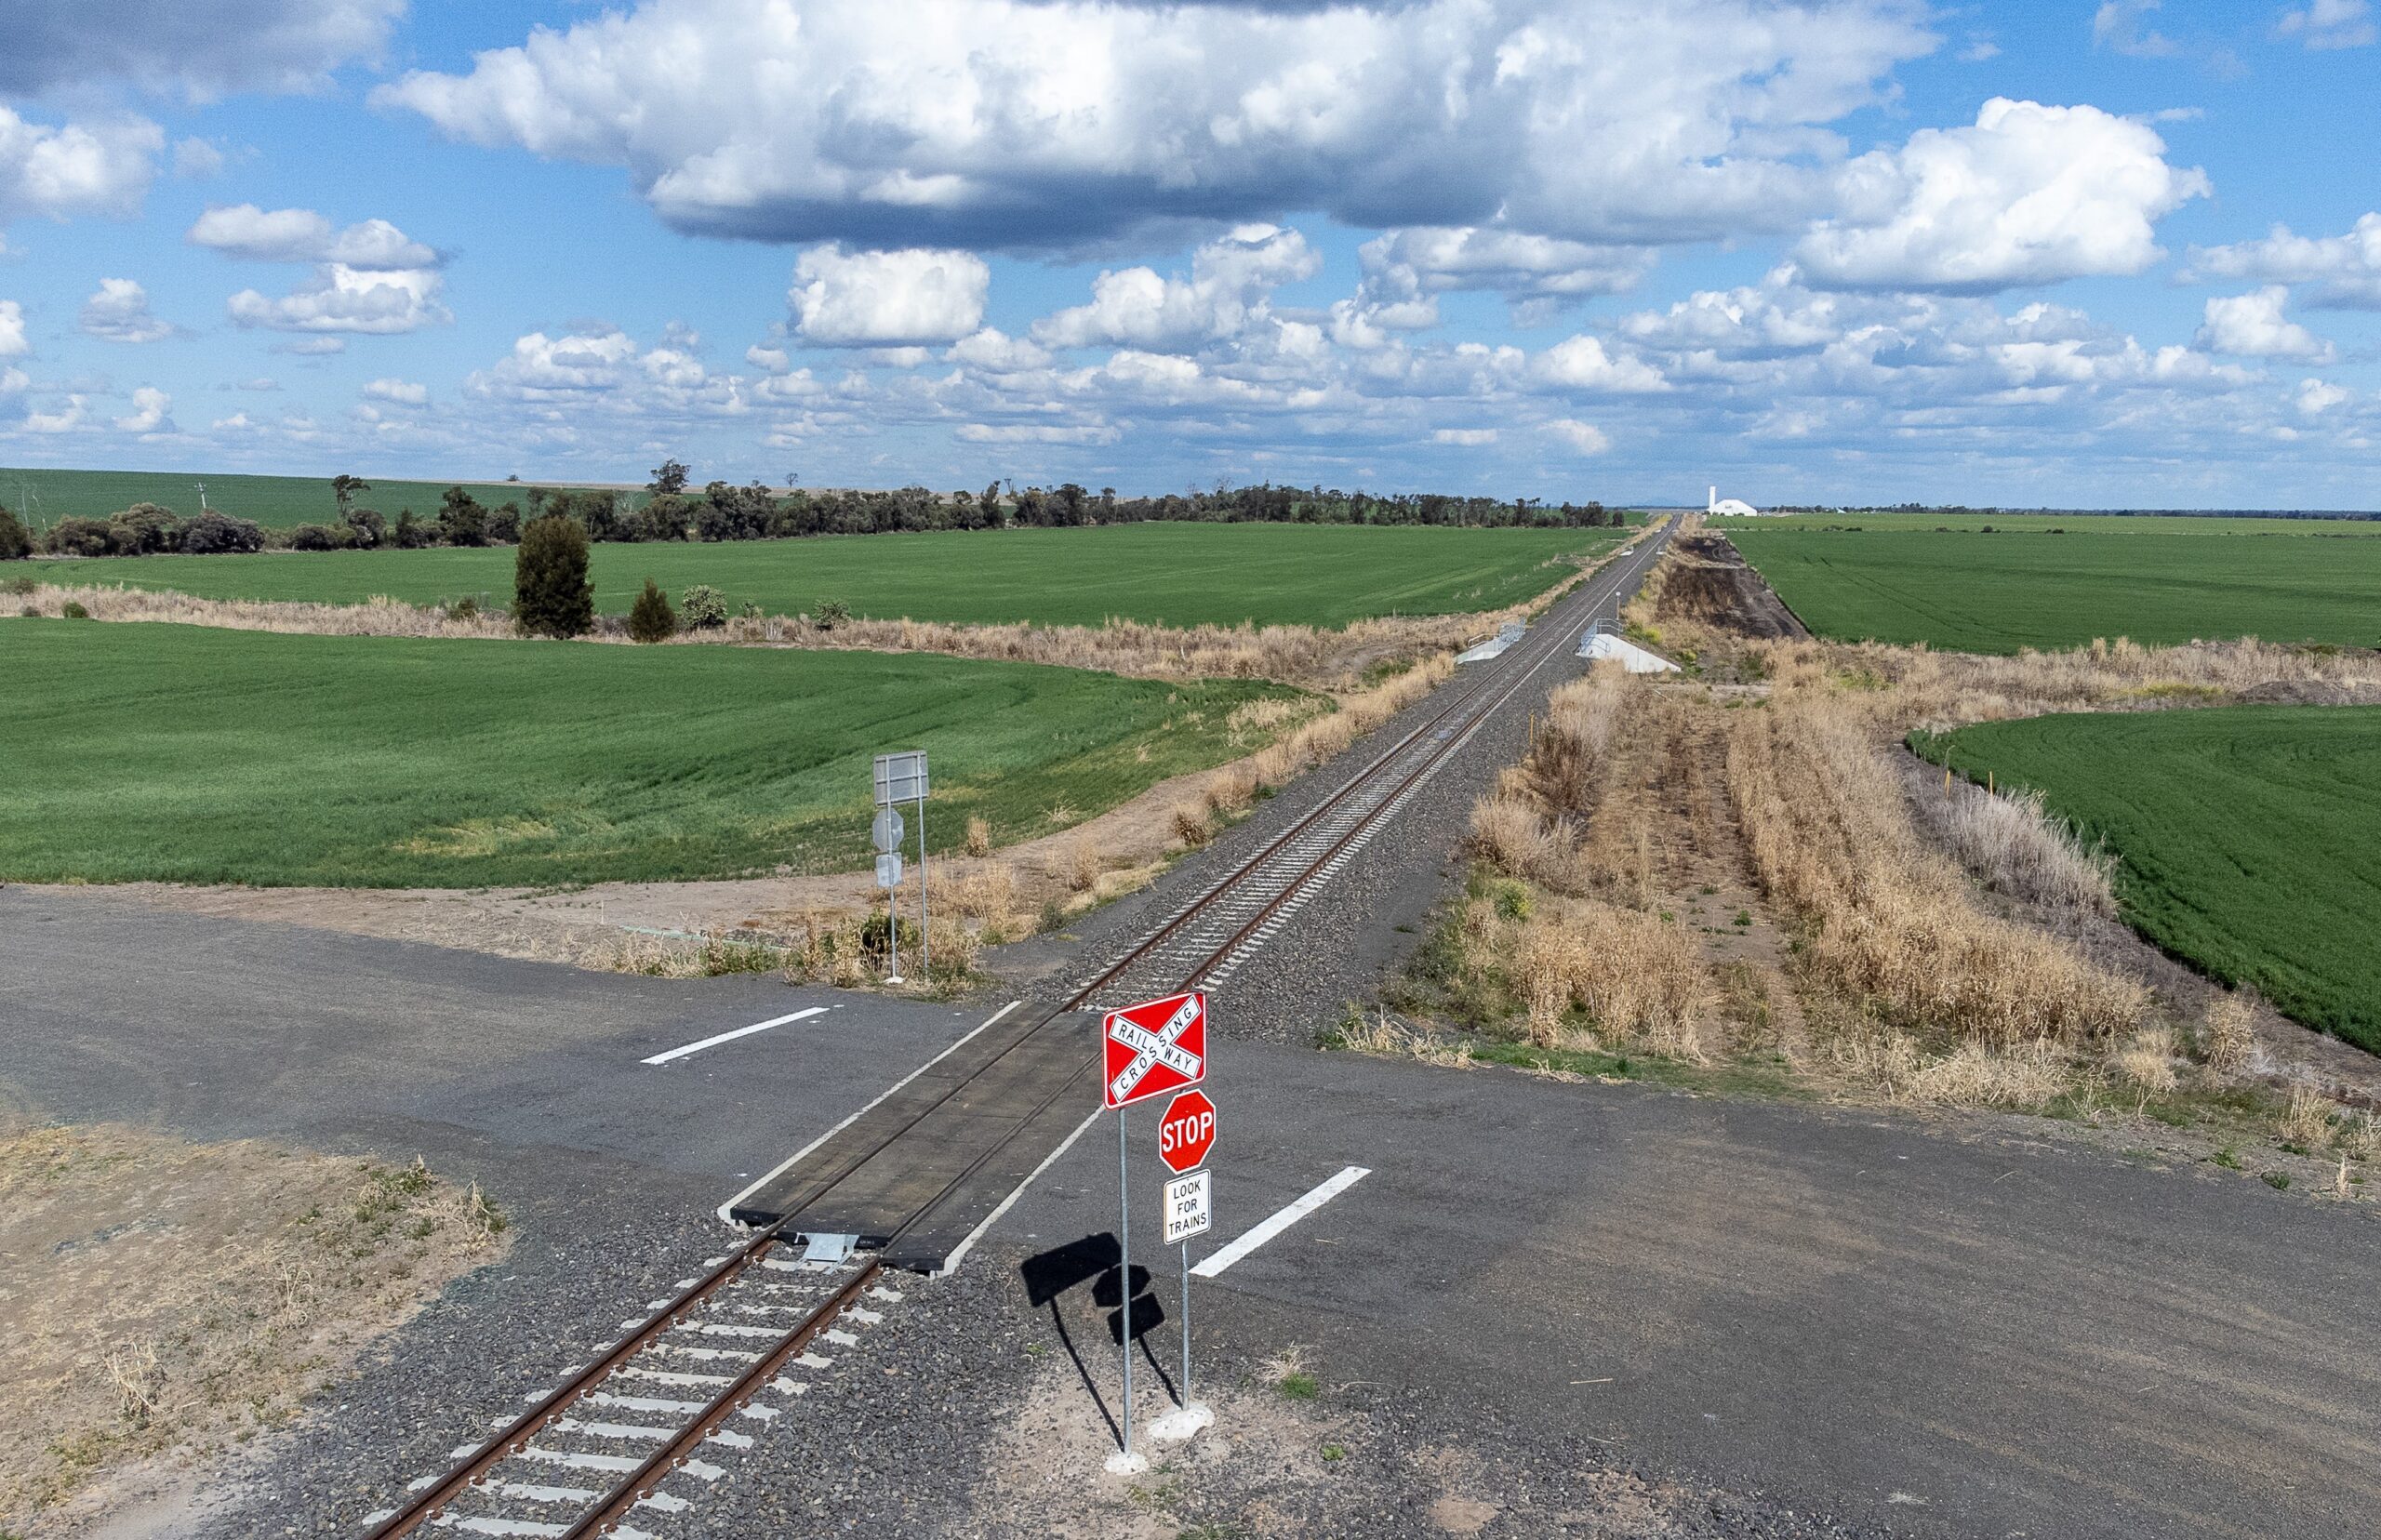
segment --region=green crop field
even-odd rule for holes
[[[1153,523],[1089,528],[883,535],[700,544],[597,544],[591,569],[599,611],[624,614],[648,575],[673,595],[698,582],[720,588],[732,604],[755,601],[773,613],[806,612],[822,601],[845,602],[857,616],[971,623],[1097,624],[1112,616],[1163,623],[1302,623],[1332,627],[1387,613],[1440,614],[1501,608],[1544,591],[1570,571],[1564,558],[1610,548],[1625,531]],[[356,603],[379,594],[421,604],[471,597],[509,608],[514,551],[502,548],[116,558],[37,563],[24,571],[44,580],[174,589],[204,597]]]
[[[207,507],[271,527],[335,523],[339,515],[327,477],[313,477],[66,470],[0,470],[0,503],[44,528],[62,517],[105,518],[142,500],[158,504],[187,519],[200,511],[198,485],[204,482]],[[358,505],[379,511],[392,523],[406,507],[424,518],[434,516],[448,487],[458,483],[369,479],[370,489],[358,497]],[[526,484],[463,482],[475,498],[491,508],[512,500],[526,508]],[[642,504],[644,492],[621,493],[624,506]]]
[[[1125,801],[1154,782],[1250,752],[1271,736],[1231,720],[1237,707],[1297,692],[1253,681],[1169,684],[1084,670],[911,655],[280,635],[189,627],[0,618],[0,880],[446,886],[689,879],[864,866],[872,752],[924,747],[936,773],[931,844],[957,843],[970,815],[987,818],[1001,840],[1035,835]]]
[[[2153,942],[2228,983],[2251,982],[2293,1018],[2381,1053],[2381,708],[2251,706],[2137,713],[2065,714],[1967,727],[1920,744],[1925,753],[1973,777],[2041,790],[2050,807],[2122,856],[2119,891],[2129,919]]]
[[[1827,530],[1819,520],[1724,521],[1725,532],[1805,623],[1820,635],[1989,653],[2070,648],[2102,637],[2159,644],[2253,635],[2270,641],[2381,646],[2381,524],[2368,522],[2161,518],[1972,519],[1944,533],[1922,515],[1922,528],[1848,515],[1840,522],[1861,527]]]

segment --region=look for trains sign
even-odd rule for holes
[[[1112,1109],[1190,1086],[1204,1079],[1206,1068],[1206,998],[1203,990],[1133,1004],[1106,1015],[1103,1021],[1104,1072],[1103,1086],[1104,1106]]]

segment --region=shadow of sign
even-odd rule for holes
[[[1140,1352],[1171,1394],[1173,1384],[1145,1339],[1148,1333],[1167,1319],[1161,1302],[1149,1291],[1152,1274],[1140,1265],[1131,1268],[1128,1312],[1120,1244],[1115,1234],[1103,1231],[1035,1255],[1020,1264],[1019,1272],[1033,1308],[1048,1308],[1052,1325],[1084,1387],[1120,1443],[1122,1435],[1113,1413],[1090,1375],[1060,1306],[1064,1297],[1086,1282],[1093,1283],[1090,1304],[1104,1314],[1110,1343],[1121,1345],[1125,1339],[1128,1313],[1131,1335],[1140,1343]]]

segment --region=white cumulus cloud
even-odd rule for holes
[[[951,343],[978,328],[989,290],[990,271],[983,259],[966,251],[919,249],[846,251],[836,243],[806,250],[798,260],[788,299],[796,317],[795,329],[807,342],[834,347],[893,347]]]
[[[2350,393],[2345,389],[2330,382],[2311,377],[2302,379],[2295,399],[2298,410],[2308,416],[2317,416],[2347,402]]]
[[[2227,278],[2286,284],[2309,283],[2317,285],[2313,301],[2320,306],[2381,309],[2381,212],[2367,212],[2345,235],[2304,238],[2277,224],[2263,240],[2191,250],[2186,276],[2200,279]]]
[[[241,325],[305,333],[401,334],[452,321],[452,315],[438,299],[443,279],[434,270],[379,271],[334,263],[321,266],[313,278],[287,295],[274,299],[252,288],[238,292],[226,302],[229,315]]]
[[[20,356],[30,351],[21,304],[15,300],[0,300],[0,358]]]
[[[1443,428],[1434,431],[1431,435],[1432,442],[1443,445],[1468,447],[1481,447],[1496,444],[1499,432],[1494,429],[1467,429]]]
[[[1512,230],[1577,241],[1683,241],[1793,225],[1819,208],[1827,185],[1810,161],[1837,152],[1824,126],[1884,98],[1886,73],[1938,45],[1908,0],[1675,0],[1664,6],[1580,6],[1566,0],[1398,0],[1328,6],[1116,5],[1096,0],[645,0],[478,54],[466,73],[414,72],[375,92],[376,103],[419,112],[453,138],[619,167],[663,219],[684,230],[782,241],[1071,250],[1190,222],[1204,228],[1314,209],[1358,227],[1477,226],[1500,216]]]
[[[2213,298],[2205,303],[2204,322],[2195,339],[2198,346],[2215,352],[2324,364],[2335,357],[2333,346],[2283,315],[2288,288],[2275,284],[2240,296]]]
[[[136,211],[157,172],[156,159],[166,144],[163,129],[144,118],[127,116],[51,126],[28,121],[5,106],[0,106],[0,223],[22,216],[128,215]]]
[[[1899,150],[1873,152],[1849,162],[1840,176],[1842,212],[1815,225],[1794,249],[1807,278],[1824,286],[1920,289],[1978,293],[2083,276],[2138,273],[2160,257],[2153,223],[2190,198],[2211,191],[2203,172],[2168,166],[2163,142],[2148,126],[2085,105],[2063,107],[1996,98],[1983,105],[1973,126],[1918,130]]]
[[[78,431],[88,426],[87,397],[75,392],[67,396],[59,410],[47,413],[29,412],[22,421],[25,431],[40,434],[60,434]]]
[[[317,211],[301,208],[266,210],[254,204],[209,206],[185,233],[187,242],[228,256],[259,261],[313,264],[313,275],[287,295],[274,299],[251,287],[231,297],[226,309],[238,325],[304,333],[403,334],[453,320],[442,302],[444,256],[382,219],[371,219],[339,229]]]
[[[1613,393],[1643,393],[1660,392],[1669,388],[1659,370],[1637,358],[1609,353],[1599,338],[1582,333],[1555,345],[1535,358],[1534,372],[1540,381],[1563,389]]]
[[[122,278],[101,278],[100,288],[86,300],[79,314],[79,328],[87,335],[118,343],[138,344],[152,342],[175,335],[177,328],[153,313],[145,288],[136,281]]]
[[[208,206],[184,236],[192,244],[240,258],[264,261],[332,263],[379,270],[418,270],[441,266],[441,256],[384,219],[372,219],[339,230],[321,213],[298,207],[268,211],[253,204]]]
[[[170,431],[174,429],[169,418],[172,398],[162,390],[145,386],[134,390],[133,398],[134,411],[129,415],[113,418],[113,425],[119,431],[138,434],[153,433],[161,430]]]
[[[1092,302],[1062,311],[1033,324],[1032,339],[1046,347],[1066,348],[1102,343],[1124,344],[1146,350],[1181,349],[1232,337],[1269,318],[1271,290],[1319,272],[1322,260],[1296,230],[1258,224],[1240,227],[1196,248],[1190,277],[1164,277],[1147,266],[1101,272],[1094,282]]]
[[[1607,452],[1611,446],[1609,436],[1595,425],[1576,418],[1552,418],[1544,424],[1545,429],[1580,454],[1592,455]]]
[[[373,379],[363,388],[366,397],[401,405],[417,406],[426,405],[428,398],[427,386],[392,377]]]

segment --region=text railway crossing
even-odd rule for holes
[[[450,1505],[501,1462],[589,1399],[630,1358],[766,1255],[805,1237],[804,1220],[844,1187],[905,1156],[905,1142],[926,1135],[967,1091],[1071,1033],[1077,1012],[1144,977],[1185,993],[1215,982],[1260,947],[1277,923],[1318,887],[1500,708],[1569,652],[1590,621],[1633,591],[1667,544],[1669,530],[1656,529],[1558,603],[1518,644],[1448,692],[1446,699],[1250,856],[1197,894],[1110,964],[1042,1013],[1019,1013],[997,1040],[977,1043],[972,1064],[885,1118],[859,1121],[792,1169],[773,1175],[783,1191],[764,1195],[761,1183],[728,1206],[758,1228],[736,1255],[700,1279],[442,1478],[422,1480],[406,1503],[371,1528],[372,1540],[392,1540],[449,1515]],[[1075,1121],[1049,1119],[1054,1108],[1083,1103],[1095,1074],[1112,1083],[1098,1055],[1056,1058],[1073,1068],[1031,1078],[1031,1091],[1001,1135],[902,1193],[901,1207],[878,1232],[877,1256],[772,1343],[756,1345],[744,1372],[732,1374],[701,1411],[626,1477],[561,1524],[542,1511],[537,1528],[501,1531],[581,1536],[611,1532],[631,1510],[652,1523],[663,1480],[685,1467],[729,1413],[761,1394],[780,1364],[845,1314],[896,1255],[905,1236],[973,1219],[937,1212],[987,1168],[1024,1163],[1009,1146],[1027,1134],[1063,1139]],[[1165,1065],[1160,1057],[1133,1082],[1136,1087]]]

